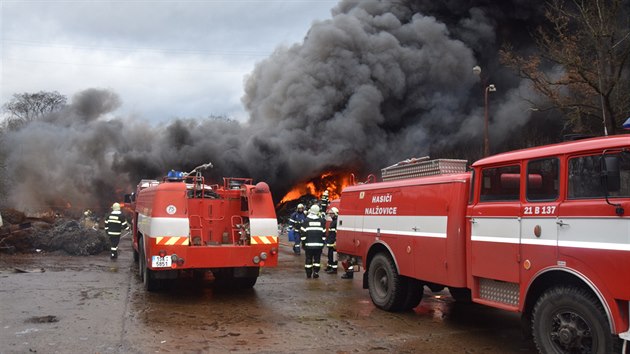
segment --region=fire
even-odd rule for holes
[[[282,199],[280,203],[285,203],[285,202],[297,199],[306,194],[310,194],[320,199],[325,190],[329,190],[329,200],[333,200],[339,198],[343,189],[347,186],[351,185],[352,177],[352,173],[342,173],[326,172],[319,176],[307,182],[299,184],[292,188]]]

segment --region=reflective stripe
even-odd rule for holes
[[[113,236],[120,235],[121,233],[122,232],[108,231],[108,235]]]
[[[308,264],[304,266],[306,267],[304,268],[311,268],[314,266],[310,264]]]
[[[119,220],[115,220],[112,219],[107,221],[109,223],[114,223],[121,224],[121,221]]]
[[[322,265],[319,263],[313,263],[313,266],[315,267],[319,267]]]
[[[305,246],[317,246],[322,247],[325,245],[322,243],[305,243]]]
[[[337,264],[333,264],[331,267],[334,269],[337,269],[338,267],[338,265]]]
[[[181,237],[167,237],[161,236],[155,238],[156,244],[157,245],[189,245],[189,240],[187,236]]]
[[[278,243],[277,238],[276,236],[251,236],[250,240],[250,244],[273,244]]]
[[[302,230],[309,231],[319,231],[323,232],[324,230],[324,228],[320,227],[308,227],[306,228],[302,228]]]

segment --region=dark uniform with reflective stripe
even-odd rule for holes
[[[320,208],[322,213],[325,214],[327,210],[329,203],[329,197],[327,193],[322,195],[320,203]]]
[[[321,259],[322,250],[324,246],[325,238],[325,220],[314,214],[308,214],[302,225],[301,232],[301,239],[303,247],[305,251],[305,269],[307,278],[311,278],[311,276],[317,278],[321,267],[320,263]]]
[[[301,237],[300,238],[301,230],[301,226],[304,221],[306,217],[303,211],[300,211],[299,209],[293,213],[290,217],[289,222],[289,227],[293,230],[295,239],[294,240],[293,250],[296,255],[301,255],[300,247]]]
[[[110,241],[111,253],[111,257],[113,258],[117,257],[117,249],[122,231],[124,230],[128,230],[129,226],[125,218],[120,210],[114,210],[109,214],[105,220],[105,228],[106,232],[109,237]]]
[[[327,273],[337,273],[338,263],[333,254],[336,252],[336,236],[337,216],[332,214],[332,220],[329,226],[328,230],[328,234],[326,240],[326,246],[328,250],[328,262],[326,270]]]

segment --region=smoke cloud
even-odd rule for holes
[[[66,108],[16,131],[6,131],[3,142],[7,157],[5,165],[11,181],[7,204],[24,209],[44,208],[69,202],[78,208],[105,208],[131,190],[140,179],[161,177],[170,169],[188,170],[209,160],[216,166],[207,176],[219,182],[221,176],[251,177],[268,182],[277,200],[297,182],[308,180],[328,170],[345,171],[366,174],[407,158],[442,151],[468,151],[470,157],[480,152],[483,111],[482,82],[472,71],[474,65],[483,66],[482,81],[494,83],[498,89],[492,100],[493,142],[499,144],[527,121],[530,113],[521,97],[532,97],[529,87],[497,64],[497,48],[508,40],[518,44],[516,50],[527,50],[531,43],[527,29],[538,24],[542,17],[535,5],[523,0],[504,2],[470,1],[349,1],[342,1],[332,10],[330,19],[314,23],[302,43],[276,49],[272,55],[258,64],[244,82],[245,94],[242,101],[250,115],[249,121],[242,123],[223,118],[179,119],[166,124],[153,125],[137,117],[116,117],[113,112],[123,101],[110,90],[90,89],[77,93]]]

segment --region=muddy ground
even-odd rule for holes
[[[281,246],[279,267],[264,269],[254,289],[244,291],[219,291],[210,284],[194,285],[189,281],[178,281],[160,293],[146,293],[137,277],[137,266],[132,259],[130,239],[121,240],[120,258],[111,262],[106,252],[91,256],[70,256],[64,253],[0,254],[0,353],[322,353],[535,353],[533,343],[522,336],[519,315],[478,305],[455,303],[446,292],[434,294],[427,290],[421,304],[412,312],[390,313],[374,308],[367,290],[362,289],[359,275],[352,282],[326,273],[319,279],[306,279],[303,270],[303,258],[294,256],[288,246]]]

